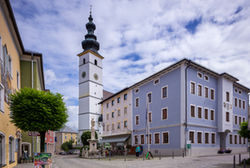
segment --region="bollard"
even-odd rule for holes
[[[233,168],[235,168],[236,167],[235,162],[235,156],[234,154],[233,161]]]
[[[111,160],[111,151],[109,151],[109,160]]]
[[[174,159],[174,152],[172,152],[172,159]]]
[[[239,165],[241,165],[241,154],[239,154]]]
[[[144,152],[144,150],[142,154],[143,156],[143,162],[145,159]]]
[[[184,151],[183,153],[183,159],[184,157]]]
[[[126,151],[125,149],[124,156],[124,161],[126,161]]]
[[[243,168],[246,168],[246,159],[244,159],[243,162]]]
[[[159,154],[159,160],[161,160],[161,151]]]

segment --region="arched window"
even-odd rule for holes
[[[15,153],[14,138],[13,137],[9,137],[9,161],[10,163],[15,161]]]
[[[97,65],[97,60],[95,58],[94,64]]]
[[[83,60],[83,64],[85,64],[85,57]]]
[[[5,157],[5,137],[3,134],[2,135],[0,131],[0,158],[1,156],[0,161],[0,165],[2,165],[6,164]]]

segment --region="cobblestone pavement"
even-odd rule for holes
[[[164,157],[159,160],[159,158],[155,158],[152,160],[134,159],[134,157],[129,157],[126,162],[125,160],[120,158],[112,158],[111,161],[108,159],[104,159],[100,160],[96,159],[86,159],[78,158],[78,156],[73,155],[65,156],[53,156],[53,163],[52,167],[55,168],[233,168],[233,155],[221,155],[201,157],[186,157],[184,158],[180,157],[176,157],[173,159],[170,157]],[[34,166],[30,164],[20,164],[15,168],[31,168]],[[248,154],[243,154],[241,159],[248,158]],[[236,162],[238,165],[238,155],[236,158]],[[243,166],[236,166],[236,168],[243,168]],[[246,167],[250,168],[250,166]]]

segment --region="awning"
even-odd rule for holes
[[[131,135],[126,135],[128,136],[119,136],[113,137],[115,136],[111,137],[104,137],[101,141],[101,143],[122,143],[126,141],[127,141],[130,136]]]

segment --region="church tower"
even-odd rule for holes
[[[93,117],[95,124],[95,130],[98,130],[98,119],[100,115],[101,111],[101,107],[98,103],[102,100],[103,96],[102,65],[102,61],[103,57],[98,53],[99,47],[99,43],[97,42],[97,38],[94,34],[96,27],[93,21],[92,15],[90,11],[89,21],[86,25],[87,33],[84,40],[82,42],[83,53],[78,54],[79,58],[79,111],[78,115],[79,127],[78,126],[79,132],[80,137],[83,132],[91,129],[91,121]]]

